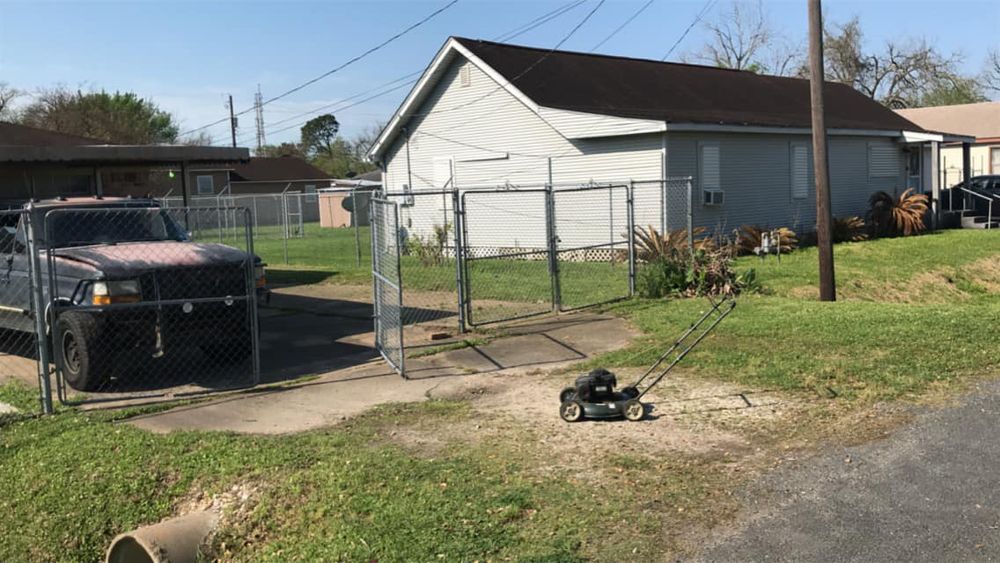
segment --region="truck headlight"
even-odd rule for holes
[[[254,272],[256,287],[259,288],[265,287],[266,283],[266,271],[264,265],[260,264],[255,266]]]
[[[133,303],[141,301],[141,289],[138,280],[121,280],[119,281],[98,281],[93,284],[92,299],[93,305],[107,305],[121,303]]]

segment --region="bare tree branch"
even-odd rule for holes
[[[0,82],[0,120],[10,118],[13,116],[13,109],[12,104],[13,100],[23,94],[23,92],[15,88],[11,87],[5,82]]]
[[[704,24],[712,39],[698,52],[685,56],[685,60],[713,65],[718,67],[780,75],[788,75],[796,72],[802,50],[772,30],[761,2],[751,3],[733,1],[725,12],[721,13],[718,18]]]

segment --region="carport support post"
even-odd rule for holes
[[[46,306],[43,290],[41,270],[35,233],[35,226],[32,221],[32,206],[29,206],[28,210],[23,216],[27,223],[26,229],[32,292],[33,309],[38,353],[38,372],[41,395],[40,400],[43,414],[53,414],[49,342],[46,329],[46,317],[48,310]]]
[[[687,198],[686,215],[686,224],[688,244],[689,251],[693,257],[694,250],[693,231],[693,179],[689,176],[686,181]],[[669,235],[669,232],[664,232],[664,235]]]
[[[940,218],[940,205],[939,205],[941,185],[940,162],[940,143],[936,141],[931,141],[931,148],[930,176],[931,182],[931,226],[932,230],[938,229]]]

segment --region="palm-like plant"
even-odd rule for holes
[[[850,217],[834,218],[832,225],[832,234],[834,242],[859,242],[867,239],[866,226],[864,220],[856,216],[848,216]]]
[[[884,191],[875,192],[869,199],[869,209],[867,217],[871,231],[874,236],[908,236],[925,230],[924,218],[929,207],[929,202],[927,196],[920,194],[915,194],[913,188],[908,188],[897,198]]]
[[[666,234],[662,234],[652,226],[647,226],[646,228],[636,227],[633,234],[636,254],[636,258],[642,262],[650,262],[658,258],[669,257],[687,250],[688,245],[686,229],[675,229]],[[692,233],[694,237],[694,249],[699,250],[711,249],[712,241],[704,236],[705,230],[702,226],[693,229]]]
[[[780,253],[786,253],[798,248],[798,239],[796,233],[790,229],[783,227],[771,229],[755,225],[741,225],[736,232],[736,244],[739,253],[744,255],[749,254],[754,254],[756,249],[760,248],[765,234],[771,236],[776,235],[776,239],[772,239],[772,247],[779,247]]]

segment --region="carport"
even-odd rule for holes
[[[185,204],[190,193],[191,175],[189,165],[223,164],[249,161],[248,148],[172,145],[117,145],[98,140],[7,123],[0,123],[0,182],[3,186],[0,198],[12,204],[32,198],[47,198],[61,196],[136,196],[173,194],[183,196]]]

